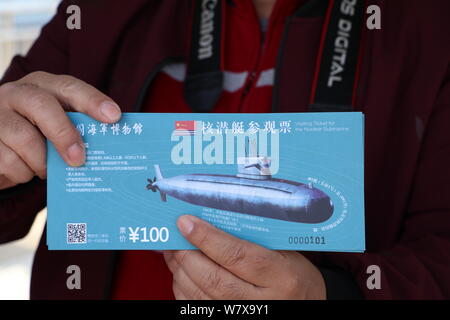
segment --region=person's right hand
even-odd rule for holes
[[[42,179],[46,179],[46,150],[45,137],[50,140],[66,163],[71,166],[81,166],[85,161],[85,153],[84,146],[81,136],[67,116],[65,111],[74,111],[84,113],[99,121],[106,123],[115,123],[121,118],[121,112],[119,106],[108,97],[90,85],[73,77],[65,75],[55,75],[43,72],[33,72],[18,81],[6,83],[0,87],[0,190],[12,187],[18,184],[28,182],[36,175]]]

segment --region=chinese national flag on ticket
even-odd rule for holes
[[[176,134],[179,135],[192,135],[195,133],[196,125],[194,120],[190,121],[175,121],[175,126]]]

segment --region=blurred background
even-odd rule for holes
[[[56,11],[56,8],[60,0],[0,0],[0,78],[2,77],[13,56],[19,54],[25,54],[39,34],[42,26],[47,23]],[[31,273],[31,267],[35,251],[42,233],[46,218],[46,210],[39,213],[29,234],[23,239],[6,244],[0,245],[0,300],[13,299],[29,299],[29,289]]]

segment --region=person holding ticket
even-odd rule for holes
[[[169,113],[228,113],[363,112],[365,116],[365,202],[366,253],[276,251],[238,238],[187,212],[176,220],[179,231],[197,250],[156,251],[48,250],[44,233],[34,260],[31,287],[31,299],[450,299],[450,171],[447,167],[450,162],[450,43],[439,35],[450,34],[450,1],[330,0],[181,0],[147,1],[95,0],[78,2],[63,0],[55,16],[45,27],[27,55],[15,57],[0,83],[0,244],[23,238],[27,234],[37,213],[46,206],[47,153],[46,138],[52,143],[63,160],[72,167],[82,167],[86,160],[86,147],[82,137],[67,115],[67,111],[80,112],[102,123],[115,124],[124,112]],[[81,270],[81,287],[68,287],[68,268],[74,265]]]

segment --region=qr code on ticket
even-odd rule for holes
[[[70,244],[83,244],[87,243],[86,238],[87,240],[87,224],[85,223],[67,223],[67,243]]]

